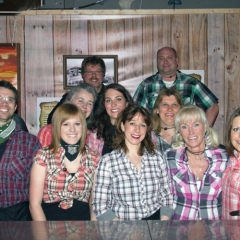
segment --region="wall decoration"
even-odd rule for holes
[[[14,44],[8,43],[0,43],[0,80],[6,80],[10,82],[18,91],[19,96],[18,99],[17,108],[16,113],[21,114],[19,110],[21,105],[20,99],[21,99],[20,93],[21,95],[20,88],[20,44],[18,43],[12,43]]]
[[[61,97],[38,97],[37,100],[37,133],[43,126],[47,125],[47,121],[48,115],[57,104],[60,101]]]
[[[69,89],[77,85],[81,82],[83,81],[81,73],[81,65],[84,58],[91,56],[89,55],[63,55],[63,77],[64,89]],[[103,85],[107,85],[111,83],[117,83],[118,81],[118,56],[116,55],[96,55],[104,60],[106,67],[106,72],[103,81]]]

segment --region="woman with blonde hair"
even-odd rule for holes
[[[173,220],[192,220],[201,219],[216,220],[221,218],[222,202],[222,175],[227,165],[229,157],[226,151],[219,147],[218,138],[214,130],[210,128],[204,111],[196,106],[184,106],[177,114],[175,121],[176,132],[173,138],[173,149],[166,151],[165,156],[168,164],[171,186],[174,197],[173,210],[174,208]]]

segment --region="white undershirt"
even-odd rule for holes
[[[164,81],[163,79],[164,84],[165,82],[166,88],[171,88],[174,84],[173,85],[174,81],[169,82],[171,81]]]

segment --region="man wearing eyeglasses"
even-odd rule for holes
[[[100,110],[101,97],[103,96],[103,95],[105,87],[104,88],[103,80],[105,75],[106,69],[105,63],[104,63],[103,59],[97,56],[89,56],[83,60],[81,67],[81,72],[84,83],[85,82],[93,86],[98,94],[98,96],[94,106],[93,113],[95,116]],[[67,93],[65,93],[60,101],[55,107],[49,115],[47,121],[48,124],[52,123],[51,122],[52,116],[57,107],[64,103],[67,95]]]
[[[17,221],[24,220],[22,221],[31,220],[28,206],[30,170],[32,164],[32,160],[41,146],[37,137],[25,131],[23,131],[13,118],[17,105],[18,97],[18,93],[15,87],[9,82],[1,79],[0,84],[0,221],[16,220]]]

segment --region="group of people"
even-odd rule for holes
[[[231,117],[227,126],[226,147],[219,143],[217,135],[212,128],[218,114],[218,98],[202,83],[193,77],[182,73],[177,69],[178,61],[176,50],[167,46],[157,51],[157,60],[158,72],[141,83],[132,97],[122,85],[115,83],[104,86],[102,81],[106,71],[104,61],[97,56],[87,57],[82,63],[81,69],[84,82],[72,88],[62,99],[49,116],[47,125],[40,129],[37,137],[30,134],[19,116],[15,113],[18,97],[17,90],[8,82],[4,80],[0,81],[0,183],[0,220],[32,220],[36,221],[55,220],[161,220],[236,219],[240,213],[239,181],[240,123],[240,109],[236,110]]]

